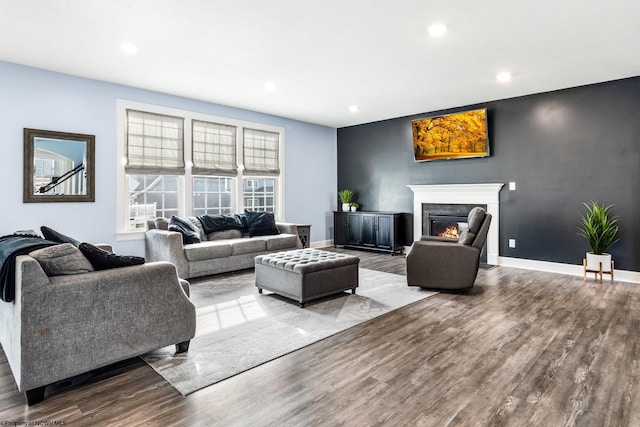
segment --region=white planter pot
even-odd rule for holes
[[[348,212],[350,209],[350,204],[348,203],[343,203],[342,206],[342,211]]]
[[[352,207],[350,208],[352,212],[354,212],[358,209],[354,206],[350,206]]]
[[[602,264],[602,272],[611,272],[611,255],[606,253],[601,255],[597,255],[593,253],[589,252],[586,254],[587,266],[587,270],[600,271],[600,264]]]

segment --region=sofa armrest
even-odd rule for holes
[[[145,257],[148,262],[161,261],[167,261],[173,263],[176,267],[179,278],[188,278],[188,261],[185,256],[183,243],[181,234],[177,232],[157,229],[153,229],[145,231]]]
[[[27,255],[21,255],[16,257],[15,282],[15,300],[19,301],[22,295],[25,295],[37,290],[49,284],[49,278],[44,271],[39,263],[33,258]]]
[[[287,234],[292,234],[298,236],[299,236],[297,225],[293,223],[276,222],[276,225],[280,233]],[[301,249],[303,247],[302,243],[298,237],[297,248]]]

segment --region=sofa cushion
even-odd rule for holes
[[[276,225],[273,213],[270,212],[254,211],[245,210],[245,215],[247,220],[250,237],[258,236],[275,235],[280,233]]]
[[[183,244],[199,243],[201,240],[200,233],[190,220],[181,218],[174,215],[170,219],[168,229],[171,231],[175,231],[179,232],[182,236]]]
[[[144,264],[146,259],[136,256],[117,255],[106,251],[96,246],[89,243],[80,243],[79,248],[82,253],[89,261],[95,270],[102,270],[121,267]]]
[[[232,254],[232,248],[229,240],[222,240],[218,241],[204,242],[194,244],[185,245],[184,250],[185,256],[188,261],[196,261],[219,258],[227,257]]]
[[[53,276],[77,274],[90,272],[95,270],[91,264],[77,247],[70,243],[65,243],[57,245],[51,246],[31,252],[28,255],[37,260],[40,265],[47,276]]]
[[[79,241],[56,231],[46,226],[41,226],[41,231],[44,238],[51,241],[59,243],[69,243],[77,247],[80,243]]]
[[[241,238],[243,235],[242,231],[237,229],[231,229],[233,230],[228,230],[209,233],[207,236],[207,240],[210,241],[228,239],[232,239]]]
[[[290,234],[280,234],[278,235],[262,236],[257,238],[266,242],[266,250],[271,251],[277,251],[279,250],[297,248],[298,236]]]
[[[231,246],[233,255],[239,255],[252,253],[261,252],[265,250],[267,245],[265,240],[258,238],[242,238],[238,239],[234,239],[230,241]]]

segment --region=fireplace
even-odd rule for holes
[[[467,218],[454,216],[440,215],[429,215],[429,236],[458,239],[463,231],[468,228]]]
[[[499,228],[499,193],[503,185],[502,183],[488,183],[484,184],[456,184],[434,185],[411,185],[407,186],[414,192],[414,240],[419,240],[423,234],[431,235],[432,222],[429,216],[445,216],[454,217],[456,224],[458,218],[463,218],[465,223],[469,212],[473,207],[478,206],[484,207],[492,216],[492,221],[488,233],[485,252],[488,264],[498,264]],[[444,210],[441,208],[448,205]]]
[[[434,236],[441,237],[458,238],[460,233],[467,227],[467,218],[469,213],[474,207],[479,206],[486,209],[486,205],[472,204],[427,203],[422,203],[422,215],[421,213],[422,222],[421,235]]]
[[[484,204],[459,204],[437,203],[422,203],[422,235],[432,236],[451,239],[458,239],[463,230],[467,229],[468,225],[467,221],[469,212],[475,207],[481,207],[486,210],[487,206]],[[481,263],[487,263],[487,251],[485,242],[485,246],[481,258]]]

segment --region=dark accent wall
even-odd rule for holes
[[[413,193],[406,185],[413,184],[485,183],[505,183],[500,195],[500,256],[574,264],[580,264],[589,247],[586,241],[577,235],[578,218],[585,212],[583,202],[595,200],[616,204],[615,213],[620,216],[621,240],[610,249],[618,269],[640,271],[640,195],[640,76],[627,79],[432,112],[350,127],[338,129],[338,189],[354,189],[356,200],[364,210],[397,211],[411,213],[413,209]],[[447,160],[415,163],[413,159],[411,121],[417,118],[487,107],[491,156],[487,158]],[[517,248],[508,248],[509,238],[516,239]],[[508,184],[515,181],[518,189],[509,192]]]

